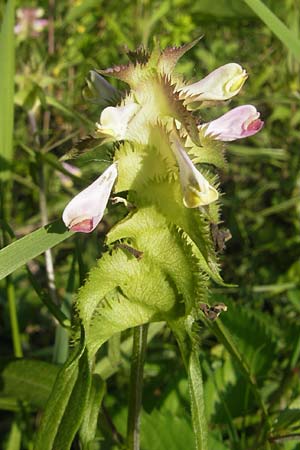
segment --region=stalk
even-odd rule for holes
[[[6,287],[9,309],[10,321],[11,325],[14,353],[15,357],[19,358],[23,357],[23,353],[22,349],[21,340],[18,321],[16,304],[15,297],[15,291],[13,283],[9,275],[6,279]]]
[[[174,328],[172,327],[177,340],[188,376],[188,381],[191,404],[192,421],[195,438],[196,450],[208,450],[208,444],[207,440],[208,436],[207,423],[205,413],[203,385],[201,366],[200,366],[198,345],[192,339],[186,331],[183,324],[177,325]]]
[[[15,289],[12,280],[11,276],[6,277],[6,291],[8,302],[9,314],[11,327],[14,352],[15,357],[22,357],[23,355],[21,342],[21,338],[18,321],[15,294]],[[0,187],[2,191],[1,200],[0,210],[1,216],[6,223],[9,223],[10,212],[11,196],[12,183],[8,180],[7,184],[1,183]],[[3,228],[3,246],[9,245],[9,239],[6,233]]]
[[[134,328],[133,333],[133,344],[131,368],[129,392],[128,418],[127,425],[127,450],[140,450],[140,415],[142,400],[143,374],[147,340],[148,324],[146,324]]]

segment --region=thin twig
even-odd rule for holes
[[[124,439],[115,426],[110,415],[109,415],[108,411],[104,405],[102,403],[102,411],[103,415],[112,434],[112,437],[114,441],[118,444],[122,444],[124,443]]]
[[[41,216],[41,220],[42,226],[47,225],[49,221],[48,217],[47,206],[46,191],[44,171],[44,166],[41,160],[38,168],[39,184],[39,204]],[[58,304],[58,300],[55,283],[55,279],[54,266],[53,262],[52,253],[50,249],[45,251],[45,259],[47,282],[51,298],[54,303]],[[36,119],[34,112],[32,110],[28,112],[28,116],[31,130],[35,140],[38,149],[40,149],[41,144],[39,139],[37,126]]]

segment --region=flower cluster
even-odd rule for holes
[[[14,32],[22,38],[24,39],[29,36],[34,37],[38,37],[43,30],[48,26],[48,20],[42,18],[44,14],[44,10],[41,8],[19,8],[16,13],[17,17],[17,24],[15,25]]]
[[[153,144],[153,130],[161,130],[162,140],[167,140],[167,154],[162,157],[173,160],[174,175],[180,182],[184,206],[188,208],[198,208],[215,202],[219,196],[218,190],[212,184],[194,164],[188,152],[189,147],[197,147],[201,152],[201,138],[205,137],[214,141],[231,141],[253,135],[262,128],[263,123],[255,107],[251,105],[239,106],[210,122],[202,123],[194,111],[201,108],[223,103],[238,94],[247,78],[247,73],[239,64],[231,63],[221,66],[199,81],[188,85],[174,71],[176,62],[195,42],[186,46],[170,48],[161,51],[156,47],[150,55],[143,49],[129,55],[133,61],[128,64],[101,71],[91,71],[86,92],[88,98],[104,107],[97,124],[95,134],[105,142],[127,141],[134,145],[144,146],[150,150],[154,145],[158,152],[162,152],[158,143]],[[118,159],[115,155],[115,161],[102,175],[68,204],[63,214],[63,219],[67,227],[74,231],[89,232],[93,230],[102,218],[113,187],[118,175]],[[129,84],[131,90],[123,95],[104,79],[102,75],[115,77]]]

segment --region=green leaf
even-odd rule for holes
[[[289,159],[288,153],[285,149],[281,148],[264,148],[258,147],[260,148],[238,145],[234,144],[227,148],[227,152],[235,155],[247,157],[256,157],[260,159],[267,158],[271,160],[280,161],[284,161]]]
[[[4,450],[20,450],[21,448],[21,442],[22,434],[20,428],[15,420],[12,424],[7,443]]]
[[[238,435],[233,418],[237,418],[242,416],[244,411],[255,411],[257,406],[255,402],[255,398],[249,394],[249,387],[247,379],[237,369],[232,358],[227,357],[223,363],[218,367],[212,369],[206,361],[203,362],[206,374],[206,381],[204,386],[206,411],[210,422],[217,424],[227,424],[230,430],[230,434],[234,440],[238,441]]]
[[[300,428],[300,409],[286,409],[280,413],[274,422],[273,426],[273,430],[280,431],[289,431],[286,429],[288,429],[293,426],[293,430],[298,429]]]
[[[83,334],[80,343],[75,350],[69,357],[65,364],[61,369],[58,375],[44,412],[40,426],[37,433],[34,446],[34,450],[54,450],[69,450],[75,435],[79,428],[82,421],[91,381],[89,367]]]
[[[100,409],[105,390],[106,385],[99,375],[93,375],[91,384],[86,408],[84,412],[83,419],[80,429],[79,435],[83,450],[89,450],[89,446],[95,438],[96,433],[97,429],[97,422]]]
[[[65,20],[67,24],[74,22],[78,19],[82,18],[83,16],[88,14],[90,11],[88,10],[95,8],[99,8],[102,2],[98,0],[86,0],[82,3],[72,5],[71,4],[66,17]]]
[[[174,416],[167,412],[163,413],[156,410],[153,410],[150,415],[143,411],[142,417],[141,432],[141,447],[145,450],[167,450],[165,449],[179,450],[194,449],[194,438],[192,429],[186,418]]]
[[[296,59],[300,62],[300,41],[297,37],[264,3],[260,0],[243,0],[254,12],[268,27],[281,41],[293,54]]]
[[[235,336],[235,328],[229,325],[230,329],[223,325],[222,321],[218,319],[213,322],[207,319],[204,319],[206,323],[233,358],[242,373],[248,382],[255,397],[257,403],[261,409],[265,419],[265,427],[270,428],[271,425],[267,409],[261,394],[257,386],[257,381],[252,370],[255,370],[255,365],[256,361],[255,359],[261,350],[261,348],[253,349],[253,353],[249,352],[248,359],[246,359],[243,351],[247,347],[247,343],[244,341],[245,347],[239,347],[240,341],[238,337],[242,332],[237,331],[244,327],[242,318],[236,312],[236,320],[239,324]],[[248,336],[250,335],[246,327],[244,331]]]
[[[94,123],[88,119],[86,117],[75,111],[62,102],[61,102],[55,98],[47,95],[46,100],[47,104],[52,106],[60,111],[66,115],[66,116],[71,118],[77,122],[82,123],[92,128],[94,127]]]
[[[80,290],[76,307],[83,322],[90,355],[94,354],[102,344],[108,340],[112,335],[126,329],[152,321],[164,321],[164,314],[171,312],[175,302],[174,292],[172,288],[162,275],[159,268],[144,257],[139,261],[132,256],[128,255],[122,250],[118,249],[110,254],[106,253],[98,263],[98,266],[92,269],[89,278],[84,287]]]
[[[206,266],[192,254],[193,250],[188,244],[184,236],[174,227],[169,227],[167,222],[160,212],[153,206],[142,208],[121,222],[108,233],[107,242],[111,243],[117,240],[121,240],[128,237],[133,247],[146,254],[154,262],[155,266],[160,267],[167,279],[171,279],[179,294],[183,296],[188,310],[194,305],[195,295],[195,291],[198,287],[201,289],[202,284],[207,284],[200,272],[205,270]]]
[[[0,173],[1,178],[7,178],[8,174],[7,168],[13,157],[13,132],[14,110],[14,82],[15,60],[14,24],[14,8],[15,10],[14,0],[8,0],[4,12],[0,33],[0,75],[0,96],[1,100],[0,105],[0,115],[1,119],[0,134]]]
[[[61,220],[58,220],[39,229],[3,248],[0,252],[0,279],[5,277],[32,259],[36,257],[59,243],[72,236],[74,233],[67,230]]]
[[[227,312],[222,315],[222,322],[230,333],[235,342],[238,349],[252,374],[257,378],[266,375],[267,371],[271,369],[273,363],[276,358],[276,340],[277,336],[273,336],[273,329],[264,318],[262,315],[245,307],[238,307],[232,302],[225,301],[228,308]]]
[[[23,359],[19,360],[11,361],[2,368],[0,376],[0,384],[1,386],[0,395],[2,399],[14,399],[28,403],[30,407],[39,409],[44,407],[48,399],[59,369],[58,366],[42,361]]]

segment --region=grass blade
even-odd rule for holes
[[[68,231],[60,220],[43,227],[18,240],[7,246],[0,251],[0,279],[5,277],[23,265],[30,260],[36,257],[42,253],[68,238],[72,236],[73,232]]]
[[[0,115],[1,119],[0,136],[0,164],[1,162],[0,177],[3,179],[7,179],[9,172],[8,170],[9,164],[13,157],[13,131],[14,109],[14,81],[15,59],[14,26],[14,0],[8,0],[4,12],[3,20],[0,32],[0,71],[1,75],[0,80],[0,96],[1,100],[0,105]]]
[[[300,62],[300,40],[296,36],[261,0],[243,0],[254,12],[280,40],[293,54],[296,59]]]

